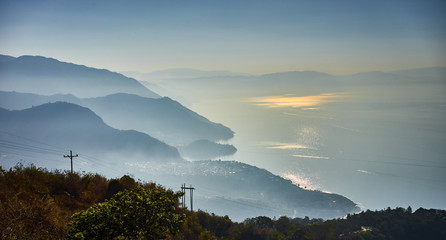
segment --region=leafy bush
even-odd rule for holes
[[[176,209],[181,192],[174,193],[173,191],[160,188],[150,189],[143,188],[142,186],[137,186],[131,190],[118,193],[112,198],[102,203],[97,204],[84,211],[75,214],[72,218],[71,227],[67,239],[161,239],[165,238],[170,234],[176,234],[179,230],[180,225],[184,219],[184,215],[177,212]]]

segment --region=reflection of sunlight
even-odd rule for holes
[[[329,159],[329,157],[318,156],[304,155],[299,155],[295,154],[290,156],[301,158],[305,158],[318,159]]]
[[[303,145],[310,146],[311,148],[312,149],[316,149],[317,151],[317,147],[320,146],[321,136],[320,132],[321,130],[315,127],[309,126],[301,126],[297,131],[299,142]]]
[[[298,116],[298,115],[294,113],[284,112],[283,113],[284,115],[293,116]]]
[[[287,145],[281,145],[266,147],[269,149],[307,149],[308,147],[306,146],[294,144],[291,144]]]
[[[264,106],[269,108],[288,107],[297,108],[301,108],[307,110],[317,110],[320,105],[325,103],[334,102],[338,99],[344,97],[344,94],[334,93],[323,93],[323,94],[312,96],[304,96],[300,97],[288,94],[283,96],[276,96],[258,97],[247,100],[254,103],[259,106]]]
[[[320,189],[320,186],[311,181],[308,177],[302,176],[300,173],[299,175],[295,174],[287,173],[282,175],[283,178],[290,180],[293,184],[305,189],[312,190],[316,190]]]
[[[373,175],[373,173],[369,171],[365,170],[358,169],[357,171],[363,173],[369,174]]]
[[[273,142],[263,142],[260,144],[268,146],[265,148],[270,149],[310,149],[310,147],[303,145],[295,143],[291,143]]]

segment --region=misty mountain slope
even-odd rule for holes
[[[227,156],[235,154],[237,150],[234,146],[227,144],[221,144],[209,141],[210,140],[200,139],[189,144],[185,146],[179,147],[178,148],[182,156],[195,160],[203,160],[214,159],[220,157]]]
[[[123,74],[133,77],[141,82],[145,86],[149,88],[155,85],[157,90],[164,93],[164,95],[180,100],[184,105],[199,99],[204,95],[216,98],[226,97],[234,95],[241,95],[246,91],[246,87],[252,87],[253,81],[256,77],[248,74],[225,71],[204,71],[193,69],[168,69],[149,73],[127,72]],[[219,89],[224,90],[229,89],[232,91],[218,91]],[[183,98],[187,95],[187,99]]]
[[[432,67],[430,68],[422,68],[403,70],[388,72],[375,71],[369,72],[363,72],[350,75],[338,76],[340,81],[346,83],[351,86],[380,86],[384,87],[391,86],[412,85],[442,85],[446,83],[446,67]]]
[[[83,99],[84,104],[103,117],[105,121],[116,128],[125,129],[130,128],[147,133],[159,139],[167,142],[171,144],[186,144],[199,139],[206,139],[214,141],[221,140],[227,140],[233,137],[233,132],[228,128],[220,124],[212,122],[200,115],[192,111],[173,100],[166,97],[157,99],[145,98],[136,95],[126,94],[114,94],[104,97]]]
[[[291,71],[289,72],[282,72],[269,74],[265,74],[258,77],[257,82],[268,85],[276,84],[283,85],[290,87],[311,85],[312,86],[326,86],[328,85],[333,87],[340,83],[337,80],[336,76],[320,72],[312,71]]]
[[[206,78],[236,76],[248,76],[248,74],[234,72],[228,71],[207,71],[195,69],[187,68],[173,68],[169,69],[163,70],[147,73],[133,72],[123,72],[123,74],[129,76],[133,77],[137,79],[151,80],[156,82],[157,81],[161,81],[167,79],[189,79]]]
[[[0,63],[3,62],[11,61],[14,60],[14,57],[5,55],[0,55]]]
[[[4,91],[0,91],[0,107],[5,108],[11,110],[20,110],[40,105],[47,103],[62,102],[67,102],[76,104],[81,106],[81,100],[73,95],[69,94],[58,94],[49,96],[45,96],[31,93],[9,92]]]
[[[146,97],[159,98],[159,95],[151,91],[134,79],[125,76],[121,74],[112,72],[104,69],[97,69],[75,64],[62,62],[55,59],[38,56],[23,56],[16,58],[2,55],[0,59],[0,90],[7,91],[17,91],[48,95],[57,94],[73,94],[79,97],[91,97],[104,96],[109,94],[121,92],[137,94]]]
[[[163,143],[158,140],[153,138],[146,134],[135,131],[125,131],[113,129],[104,123],[100,117],[88,109],[74,104],[68,103],[59,102],[42,105],[19,111],[9,111],[3,109],[0,113],[0,130],[12,135],[1,134],[2,140],[8,142],[15,136],[64,147],[75,150],[80,153],[84,152],[93,152],[97,154],[114,155],[118,158],[117,162],[134,158],[138,158],[142,161],[159,162],[182,161],[176,149]],[[110,159],[104,158],[104,162],[110,162]],[[13,150],[23,150],[20,146]],[[20,144],[15,140],[16,144]]]
[[[301,90],[304,88],[307,93],[309,88],[318,87],[326,89],[332,89],[339,88],[345,84],[337,77],[324,73],[312,71],[301,71],[281,72],[261,75],[257,76],[244,74],[210,75],[197,75],[193,78],[186,74],[183,78],[178,74],[176,69],[162,71],[163,74],[161,78],[156,78],[158,72],[147,74],[133,75],[146,86],[150,86],[152,82],[161,87],[169,90],[169,94],[173,96],[181,96],[192,102],[200,100],[204,98],[208,98],[247,97],[253,97],[261,95],[272,95],[283,94],[284,87],[290,91]],[[169,77],[170,74],[176,77]]]
[[[295,185],[290,181],[277,176],[266,170],[243,163],[232,161],[211,161],[207,160],[174,164],[158,168],[146,168],[147,173],[161,183],[171,186],[179,185],[183,182],[191,183],[196,189],[194,193],[194,209],[198,208],[223,215],[228,215],[234,219],[242,220],[247,217],[266,215],[271,217],[284,215],[289,216],[304,216],[328,218],[340,217],[359,210],[356,204],[347,198],[341,195],[303,189]]]
[[[446,83],[446,67],[433,67],[429,68],[423,68],[415,69],[403,70],[395,71],[391,72],[391,73],[402,76],[408,77],[419,80],[419,82],[425,82],[427,78],[428,79],[433,79],[430,81],[434,80],[434,82],[441,83]]]
[[[296,71],[267,74],[259,76],[257,82],[262,85],[275,84],[291,87],[317,87],[323,89],[327,87],[331,89],[369,85],[373,86],[378,85],[387,86],[385,85],[408,84],[412,84],[416,83],[420,84],[433,83],[445,83],[446,79],[446,67],[435,67],[431,68],[421,68],[388,72],[375,71],[369,72],[364,72],[348,75],[332,75],[320,72],[310,71]]]
[[[287,94],[294,94],[302,96],[317,95],[323,93],[356,91],[358,88],[379,87],[377,88],[396,87],[402,85],[411,85],[415,86],[424,85],[440,85],[446,83],[446,67],[437,67],[433,68],[424,68],[387,72],[364,72],[348,75],[332,75],[320,72],[310,71],[298,71],[282,72],[267,74],[256,76],[237,75],[231,76],[219,76],[190,78],[177,76],[172,78],[155,79],[149,74],[137,76],[141,83],[147,86],[151,86],[151,83],[156,83],[159,87],[164,88],[169,90],[169,95],[174,96],[178,99],[187,99],[184,101],[194,103],[202,101],[205,99],[232,98],[243,98],[263,96],[277,96]],[[176,72],[172,69],[172,74]]]
[[[177,102],[168,98],[161,98],[157,99],[140,97],[140,96],[128,94],[115,94],[104,97],[96,98],[79,99],[72,95],[57,95],[45,96],[34,94],[0,91],[0,107],[13,110],[18,110],[52,102],[63,101],[78,104],[89,108],[102,117],[107,124],[119,129],[132,129],[144,132],[156,138],[171,144],[187,144],[199,139],[218,140],[226,140],[233,137],[233,132],[228,128],[220,124],[215,123],[181,105]]]

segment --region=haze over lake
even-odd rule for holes
[[[354,75],[336,76],[307,72],[298,72],[274,75],[184,79],[171,79],[158,80],[158,84],[172,90],[191,100],[190,107],[196,111],[204,113],[211,119],[218,119],[224,124],[232,127],[236,134],[231,142],[239,149],[233,159],[265,168],[306,188],[339,193],[350,197],[365,208],[380,209],[390,206],[406,205],[444,208],[446,169],[444,158],[445,154],[446,104],[444,68],[418,69],[421,76],[408,71],[387,73],[374,72]],[[177,88],[168,88],[174,84]],[[213,90],[213,84],[218,86]]]
[[[1,56],[0,91],[5,95],[12,94],[22,100],[1,103],[5,119],[19,111],[49,102],[62,101],[82,106],[57,105],[59,110],[71,107],[83,113],[106,133],[110,142],[102,149],[117,149],[111,144],[124,145],[122,138],[112,134],[124,134],[129,142],[148,138],[169,150],[175,161],[184,161],[207,174],[207,167],[251,168],[235,162],[191,162],[198,160],[233,160],[255,166],[282,177],[303,189],[335,193],[346,197],[365,209],[379,209],[402,206],[446,209],[446,78],[446,2],[434,0],[396,1],[253,1],[115,1],[0,1],[0,52]],[[142,172],[149,165],[138,158],[125,166]],[[196,152],[201,147],[221,149],[223,153]],[[93,156],[106,174],[116,174]],[[89,159],[78,170],[89,171]],[[53,105],[44,105],[44,109],[52,109]],[[3,148],[2,159],[8,155]],[[11,136],[2,135],[8,142]],[[92,146],[87,141],[81,146]],[[264,194],[259,190],[257,198]]]

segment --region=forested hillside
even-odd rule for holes
[[[97,174],[50,171],[32,166],[28,167],[18,165],[10,170],[0,169],[0,239],[154,239],[166,238],[172,240],[199,239],[238,239],[242,240],[257,239],[281,239],[285,240],[296,239],[446,239],[446,211],[433,209],[429,210],[421,208],[413,212],[411,208],[388,209],[380,211],[368,211],[348,216],[344,218],[325,221],[321,219],[297,218],[291,219],[287,217],[271,218],[259,216],[240,223],[234,222],[226,216],[223,217],[201,211],[191,212],[180,207],[179,198],[181,193],[168,190],[154,183],[142,183],[126,175],[118,179],[107,179]],[[153,215],[157,218],[150,218],[151,224],[139,224]]]

